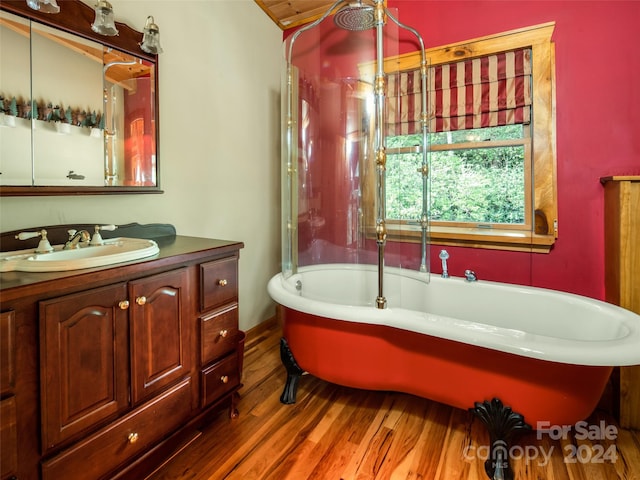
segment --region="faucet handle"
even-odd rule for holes
[[[15,239],[24,240],[37,237],[40,236],[42,231],[36,231],[34,232],[20,232],[19,234],[15,235]]]
[[[37,253],[47,253],[53,251],[53,248],[50,243],[47,237],[47,232],[45,229],[41,229],[41,230],[33,232],[22,232],[15,236],[16,239],[23,240],[34,238],[40,236],[41,239],[35,251]]]
[[[112,223],[108,225],[95,225],[95,231],[91,239],[90,244],[94,246],[97,245],[103,245],[104,243],[100,233],[101,230],[106,231],[113,231],[118,227]]]

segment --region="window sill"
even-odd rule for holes
[[[555,241],[555,236],[551,234],[546,235],[529,232],[506,229],[499,229],[495,228],[487,229],[435,226],[431,226],[429,233],[429,240],[431,244],[512,251],[522,251],[538,253],[549,253]],[[416,243],[420,242],[421,233],[418,226],[405,226],[400,229],[393,225],[387,225],[387,240]]]

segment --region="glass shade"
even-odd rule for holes
[[[46,13],[59,13],[60,8],[55,0],[27,0],[27,3],[30,8]]]
[[[113,36],[119,33],[115,25],[113,10],[112,6],[107,0],[100,0],[96,6],[95,9],[96,16],[94,21],[91,26],[92,30],[97,33],[107,36]]]
[[[143,40],[140,46],[142,50],[148,53],[155,54],[159,54],[163,52],[162,48],[159,41],[159,30],[158,26],[154,22],[153,16],[149,16],[146,22],[143,35]]]

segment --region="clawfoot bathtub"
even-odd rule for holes
[[[640,316],[616,306],[584,297],[550,290],[484,281],[470,282],[454,277],[444,279],[433,275],[429,283],[411,271],[388,268],[385,274],[388,308],[376,309],[370,292],[375,291],[377,279],[375,269],[360,265],[334,264],[303,267],[287,280],[280,274],[272,278],[267,287],[271,297],[283,307],[283,338],[281,351],[288,378],[281,400],[285,403],[294,403],[298,378],[304,372],[334,383],[357,388],[405,392],[472,411],[488,424],[492,439],[510,437],[514,431],[535,427],[542,421],[546,425],[572,425],[590,415],[599,401],[614,366],[640,364]],[[500,432],[505,416],[510,429]],[[487,466],[489,477],[495,477],[494,469]]]

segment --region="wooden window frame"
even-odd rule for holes
[[[527,172],[534,171],[529,176],[532,183],[533,207],[527,214],[531,228],[523,231],[522,226],[508,226],[487,228],[452,222],[431,222],[429,230],[430,243],[440,245],[545,253],[550,251],[558,235],[557,206],[557,172],[555,130],[555,50],[551,38],[555,25],[555,21],[425,50],[429,66],[457,62],[501,52],[523,48],[532,48],[532,100],[531,159]],[[387,239],[393,241],[420,242],[420,228],[403,221],[388,220],[387,225]],[[414,69],[420,67],[420,51],[385,58],[385,73]],[[375,225],[374,210],[374,188],[365,187],[364,198],[367,224]]]

